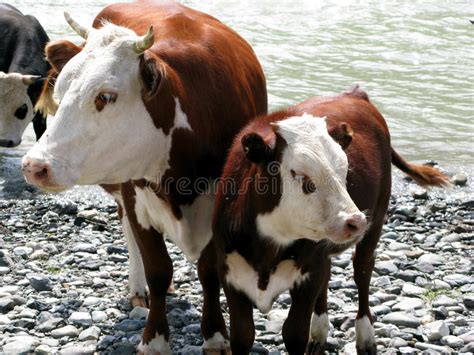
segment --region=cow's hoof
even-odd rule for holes
[[[363,347],[356,347],[357,353],[357,355],[376,355],[377,353],[377,348],[376,344],[372,344],[372,345],[362,348]]]
[[[307,354],[310,355],[324,355],[325,351],[325,344],[318,341],[310,341],[307,348]]]
[[[149,308],[149,301],[147,296],[139,295],[135,295],[130,298],[130,302],[132,307],[138,307]]]

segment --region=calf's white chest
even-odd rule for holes
[[[168,239],[177,245],[189,261],[193,262],[198,258],[201,252],[210,240],[212,233],[211,229],[212,209],[214,201],[214,195],[210,194],[204,194],[199,196],[192,204],[181,207],[182,215],[182,219],[177,219],[168,203],[157,196],[151,188],[148,187],[144,188],[135,188],[136,198],[135,210],[138,222],[144,229],[148,229],[153,228],[164,235]]]
[[[309,277],[308,273],[302,274],[300,269],[296,265],[294,260],[283,260],[277,265],[276,269],[271,275],[267,286],[265,290],[259,289],[258,284],[259,276],[255,269],[237,252],[232,252],[226,256],[226,262],[228,269],[226,276],[226,281],[236,289],[246,294],[255,304],[262,313],[267,313],[271,308],[276,297],[283,292],[290,289],[304,281]]]

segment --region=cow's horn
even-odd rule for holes
[[[151,47],[154,43],[154,39],[153,26],[150,26],[147,33],[143,36],[138,39],[134,44],[133,49],[136,53],[140,54]]]
[[[22,75],[21,80],[22,78],[22,82],[26,85],[30,85],[34,83],[43,77],[36,75]]]
[[[85,27],[76,22],[70,15],[69,13],[65,12],[64,11],[64,16],[66,20],[72,29],[79,35],[85,39],[87,39],[89,32],[89,30]]]

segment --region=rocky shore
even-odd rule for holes
[[[6,353],[68,354],[72,353],[133,354],[140,337],[149,310],[142,308],[130,308],[127,297],[128,260],[126,247],[114,202],[98,191],[93,199],[77,190],[61,195],[42,195],[29,190],[20,198],[0,200],[0,348]],[[377,260],[371,286],[370,303],[374,314],[378,347],[381,354],[415,354],[474,353],[474,279],[472,275],[474,250],[474,196],[468,187],[455,187],[449,192],[425,191],[408,182],[400,182],[391,201],[388,218],[377,252]],[[175,292],[167,297],[172,349],[175,353],[200,354],[201,337],[199,324],[202,304],[201,290],[195,266],[187,263],[175,245],[167,244],[174,264],[174,279]],[[331,328],[327,346],[332,353],[351,354],[355,351],[354,319],[357,308],[357,290],[352,280],[351,250],[333,259],[329,301]],[[257,332],[253,351],[260,354],[285,352],[280,330],[290,304],[289,294],[285,293],[278,298],[271,312],[266,315],[254,311]],[[226,315],[226,301],[222,295],[222,308]]]

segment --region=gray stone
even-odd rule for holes
[[[374,268],[377,273],[381,275],[387,275],[396,273],[398,271],[398,267],[391,261],[380,261],[376,263]]]
[[[402,288],[402,292],[404,295],[411,296],[420,296],[426,293],[426,291],[424,288],[420,287],[414,285],[409,283],[405,283]]]
[[[414,348],[410,347],[402,347],[398,349],[399,353],[403,355],[416,355],[418,352],[418,350]]]
[[[283,321],[275,320],[269,320],[271,321],[267,321],[265,324],[266,331],[277,334],[280,334],[283,326]]]
[[[136,331],[144,327],[145,323],[145,321],[141,320],[130,319],[127,319],[123,320],[114,326],[115,329],[120,330],[125,332]]]
[[[51,347],[45,344],[40,344],[42,345],[37,346],[34,351],[35,355],[48,355],[52,353],[52,351]]]
[[[462,348],[460,350],[461,353],[466,353],[470,354],[474,353],[474,342],[470,342]]]
[[[436,254],[428,253],[429,254],[424,254],[419,257],[418,259],[418,263],[425,263],[433,265],[442,265],[446,263],[446,261],[444,257],[440,255]]]
[[[99,327],[93,326],[84,330],[80,333],[78,338],[80,341],[97,340],[99,337],[101,332]]]
[[[425,334],[429,341],[436,341],[440,339],[445,336],[449,335],[449,328],[445,322],[441,320],[425,324],[422,328],[422,332]]]
[[[451,335],[447,335],[442,337],[440,342],[442,343],[440,344],[446,345],[455,349],[456,349],[460,348],[464,346],[464,341],[460,338],[456,336]]]
[[[408,346],[408,342],[405,340],[399,337],[395,337],[390,341],[389,346],[395,348],[405,347]]]
[[[91,315],[87,312],[74,312],[70,315],[69,320],[69,322],[76,326],[88,326],[92,325],[92,320]]]
[[[0,249],[0,266],[5,267],[11,268],[14,267],[15,264],[9,255],[8,251],[3,249]]]
[[[38,331],[43,332],[48,332],[52,330],[57,328],[60,323],[64,322],[63,318],[55,317],[53,318],[51,318],[41,323],[37,326]]]
[[[24,246],[20,246],[13,249],[13,254],[14,254],[18,256],[26,258],[29,255],[33,252],[33,249],[29,247]]]
[[[443,281],[447,282],[450,286],[455,287],[457,287],[462,286],[466,284],[474,282],[473,278],[467,275],[459,274],[449,274],[443,278]]]
[[[10,272],[10,268],[5,266],[0,266],[0,275],[5,275],[9,273]]]
[[[70,337],[77,337],[79,334],[79,330],[75,327],[71,325],[67,325],[67,326],[62,327],[51,331],[51,336],[55,338]]]
[[[101,311],[92,311],[91,317],[92,315],[92,321],[95,323],[100,323],[105,321],[109,318],[108,317],[106,313],[107,312]]]
[[[468,178],[467,177],[465,174],[460,173],[455,175],[454,175],[451,181],[452,181],[453,184],[457,186],[465,186],[467,183]]]
[[[392,310],[397,311],[405,311],[417,309],[420,309],[424,307],[424,301],[418,298],[403,298],[399,303],[395,304],[392,308]]]
[[[11,322],[10,318],[6,315],[2,315],[4,314],[0,315],[0,326],[7,325],[9,325]]]
[[[10,298],[0,298],[0,313],[7,313],[13,309],[15,305],[14,301]]]
[[[449,348],[444,346],[441,346],[429,343],[425,343],[417,342],[416,344],[415,342],[415,347],[422,350],[433,350],[444,354],[447,353],[452,353],[452,349]]]
[[[399,326],[403,326],[407,327],[414,328],[418,327],[420,324],[420,320],[417,318],[413,316],[403,312],[393,312],[384,316],[382,319],[383,322],[393,324]]]
[[[72,249],[73,252],[79,252],[92,253],[96,253],[97,251],[97,249],[93,244],[89,243],[76,243]]]
[[[463,300],[464,304],[467,308],[472,309],[474,308],[474,294],[464,295]]]
[[[29,283],[35,290],[39,292],[44,291],[51,291],[52,289],[51,283],[50,279],[46,276],[37,274],[28,274],[27,276]]]
[[[460,303],[459,301],[445,295],[438,295],[432,302],[432,306],[436,308],[436,307],[445,306],[445,307],[456,306]]]
[[[59,353],[60,354],[68,355],[73,354],[79,354],[83,355],[94,354],[97,345],[97,341],[85,341],[87,342],[75,343],[71,343],[64,346],[62,348]]]
[[[3,346],[3,352],[7,354],[26,354],[34,351],[39,342],[38,339],[30,336],[17,336],[12,339],[12,341]]]
[[[134,319],[147,319],[149,313],[149,309],[142,307],[138,307],[138,306],[133,308],[129,315],[129,318]]]
[[[87,307],[94,306],[98,305],[104,301],[104,299],[102,298],[90,296],[90,297],[85,298],[85,299],[82,304],[83,307]]]
[[[410,191],[411,194],[414,199],[422,199],[424,200],[428,198],[428,191],[425,189],[421,187],[417,186],[414,186]]]

